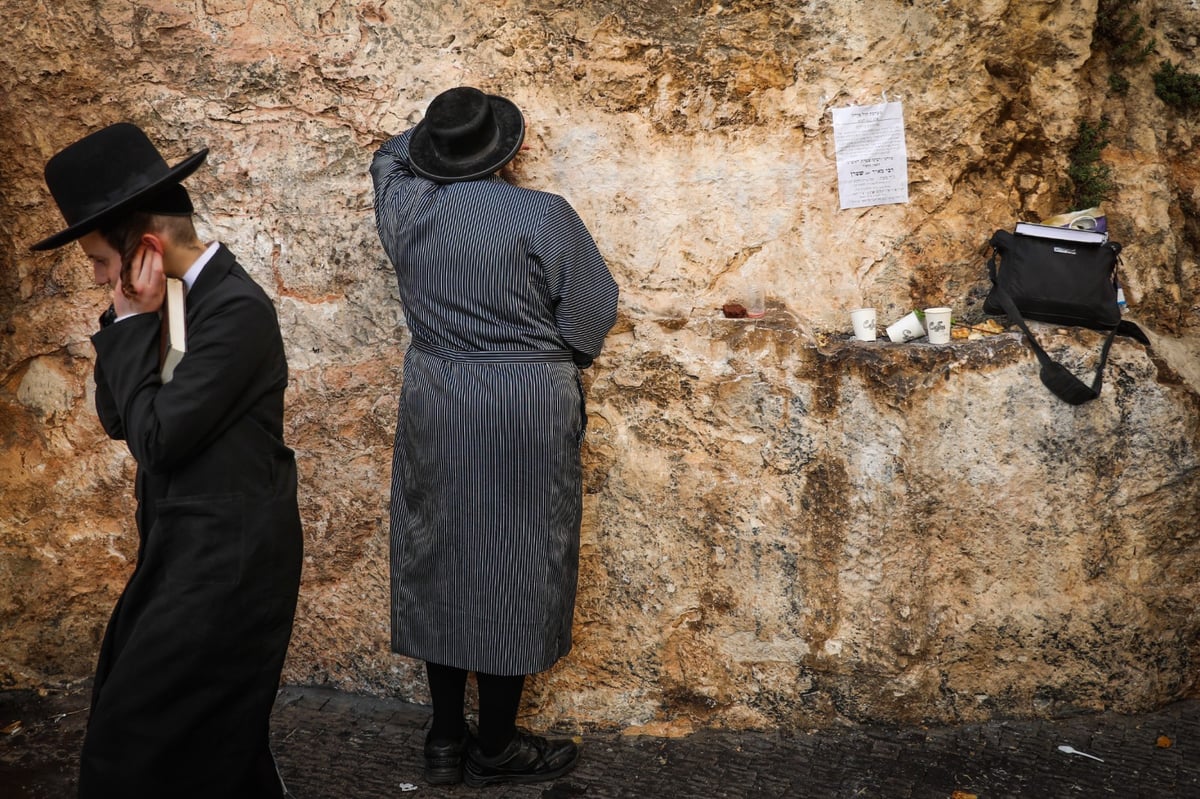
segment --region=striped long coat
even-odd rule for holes
[[[390,544],[392,647],[397,653],[444,665],[498,675],[528,674],[544,670],[569,651],[577,580],[581,490],[579,449],[587,420],[578,366],[594,359],[615,319],[618,289],[590,234],[569,204],[560,196],[510,185],[498,177],[441,185],[415,175],[408,167],[408,131],[383,144],[371,164],[379,238],[395,269],[411,343],[405,357],[393,461]]]

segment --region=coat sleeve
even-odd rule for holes
[[[390,193],[396,181],[411,178],[415,175],[409,166],[409,143],[414,129],[409,129],[385,142],[376,152],[370,167],[370,172],[377,196]]]
[[[374,188],[376,221],[381,236],[386,237],[401,227],[410,214],[414,196],[413,186],[422,181],[411,169],[409,159],[409,141],[413,133],[411,129],[388,140],[376,151],[369,170]]]
[[[566,343],[583,357],[576,361],[584,365],[600,353],[604,338],[615,322],[618,298],[618,287],[586,226],[564,198],[553,195],[532,246],[532,255],[542,266],[555,308],[556,326]]]
[[[120,414],[104,376],[100,361],[98,357],[94,365],[95,403],[98,418],[103,428],[110,438],[117,440],[124,440],[124,430]],[[115,323],[116,313],[111,303],[99,319],[101,329],[108,327]]]
[[[98,398],[105,390],[121,423],[127,445],[140,467],[154,473],[166,472],[197,454],[235,421],[247,403],[266,390],[259,373],[269,356],[282,346],[273,307],[251,294],[240,293],[227,298],[197,318],[188,320],[188,350],[169,383],[162,384],[159,374],[159,320],[152,313],[135,317],[101,330],[92,338],[97,351]]]
[[[95,403],[98,417],[103,428],[109,437],[115,440],[121,440],[125,438],[123,423],[121,417],[98,360],[94,369],[94,378],[96,386]]]

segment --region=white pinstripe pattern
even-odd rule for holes
[[[450,666],[500,675],[536,673],[549,667],[569,650],[576,587],[581,496],[579,450],[586,419],[578,370],[570,360],[572,349],[594,358],[616,317],[617,287],[583,222],[562,197],[512,186],[497,178],[441,186],[416,176],[407,167],[408,132],[388,141],[376,154],[372,167],[379,237],[395,268],[413,345],[406,354],[393,460],[391,519],[392,649],[398,653]]]

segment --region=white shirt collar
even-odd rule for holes
[[[205,265],[209,262],[216,253],[219,247],[219,242],[212,242],[202,255],[195,261],[181,278],[185,284],[186,288],[190,291]]]

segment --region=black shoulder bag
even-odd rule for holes
[[[1116,268],[1122,245],[1114,242],[1090,243],[1016,234],[999,229],[991,238],[992,253],[987,263],[992,286],[983,306],[985,313],[1006,316],[1020,327],[1041,364],[1040,379],[1055,395],[1069,404],[1079,405],[1099,397],[1108,355],[1115,335],[1122,334],[1148,345],[1150,341],[1136,324],[1122,319],[1116,293]],[[1088,386],[1044,351],[1025,322],[1025,317],[1054,324],[1085,327],[1108,332],[1092,385]]]

